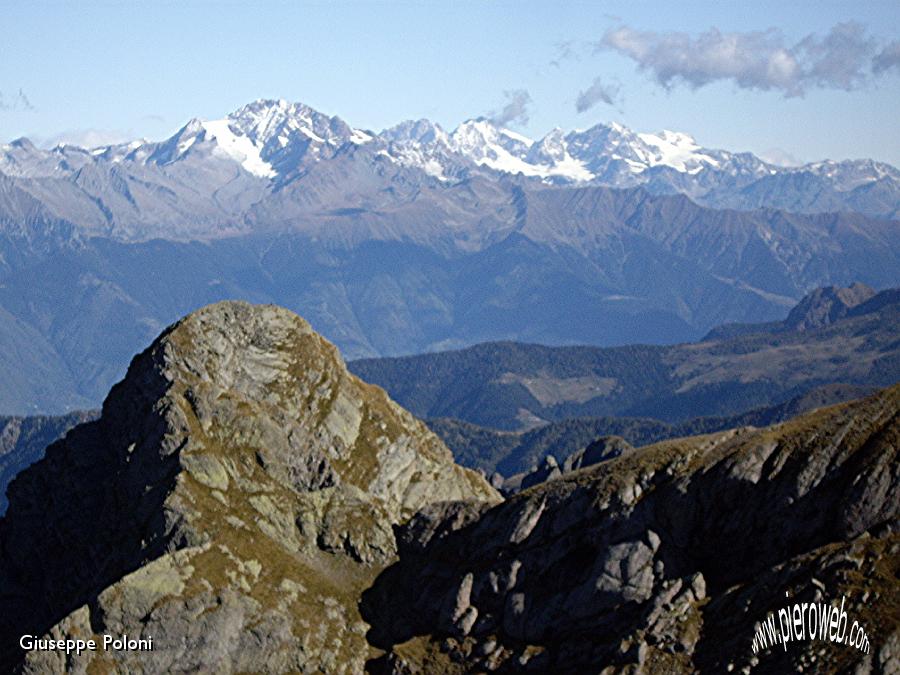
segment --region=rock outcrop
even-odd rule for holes
[[[514,475],[505,480],[501,478],[497,483],[504,494],[512,494],[544,482],[558,478],[573,471],[595,465],[615,458],[634,449],[632,445],[619,436],[601,436],[582,449],[578,450],[566,458],[561,467],[554,455],[547,455],[539,466],[533,467],[531,471]]]
[[[900,569],[900,385],[863,400],[817,411],[765,430],[749,428],[665,442],[626,452],[614,459],[539,484],[482,513],[427,509],[399,530],[400,561],[383,573],[364,598],[364,616],[373,625],[372,640],[387,652],[371,669],[386,673],[520,671],[563,673],[818,672],[896,673],[900,667],[900,609],[897,580]],[[803,641],[753,653],[754,628],[771,613],[796,601],[840,602],[844,595],[847,614],[866,628],[872,646],[869,654],[829,642]]]
[[[431,503],[463,500],[493,504],[500,497],[479,474],[455,465],[449,451],[424,425],[391,401],[383,391],[349,374],[336,349],[297,316],[278,307],[225,302],[201,309],[165,331],[148,349],[133,360],[124,380],[109,392],[99,420],[79,426],[47,449],[45,458],[18,476],[9,487],[10,510],[0,524],[0,665],[34,673],[81,672],[360,672],[373,655],[357,605],[361,593],[396,555],[394,528]],[[17,642],[22,634],[59,638],[125,634],[134,638],[153,637],[154,651],[86,652],[77,657],[56,652],[22,652]]]
[[[10,508],[0,523],[0,669],[31,673],[75,672],[432,673],[518,672],[555,673],[828,672],[897,673],[900,658],[900,385],[851,403],[825,408],[766,429],[747,427],[633,449],[617,438],[605,438],[563,463],[543,466],[548,478],[503,501],[481,475],[455,465],[445,445],[383,392],[348,373],[336,350],[297,316],[280,308],[228,302],[204,308],[171,327],[133,361],[125,379],[110,391],[99,419],[77,426],[9,485]],[[865,628],[872,649],[867,653],[829,642],[807,641],[753,652],[754,630],[769,614],[793,602],[839,602],[844,596],[846,614]],[[17,642],[25,634],[57,639],[121,636],[153,640],[153,651],[23,652]]]
[[[865,284],[857,282],[845,288],[832,286],[820,288],[808,294],[791,311],[783,323],[783,330],[803,331],[812,330],[830,325],[848,315],[852,309],[871,299],[876,295],[876,291]]]

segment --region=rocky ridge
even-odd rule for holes
[[[600,436],[584,447],[565,457],[561,465],[554,454],[546,454],[540,464],[532,466],[530,470],[512,475],[505,479],[498,472],[491,475],[491,482],[506,494],[513,493],[556,478],[574,471],[608,461],[630,451],[634,450],[633,446],[621,437],[614,436]]]
[[[126,377],[110,391],[98,421],[82,425],[48,448],[44,459],[18,476],[9,487],[10,507],[0,526],[0,656],[7,667],[22,658],[17,639],[25,633],[61,638],[110,634],[155,638],[154,652],[87,652],[76,658],[55,652],[30,652],[22,672],[86,672],[98,668],[144,672],[198,670],[222,672],[359,672],[371,652],[357,608],[358,596],[397,554],[392,528],[432,502],[454,500],[496,501],[500,498],[480,475],[455,465],[448,450],[424,425],[391,401],[384,392],[349,375],[336,349],[294,314],[276,307],[225,301],[198,311],[171,327],[132,362]]]
[[[276,307],[227,302],[204,308],[169,328],[132,363],[125,379],[111,390],[98,420],[78,426],[10,484],[10,507],[0,527],[0,667],[28,673],[85,672],[200,672],[468,673],[472,672],[637,673],[836,671],[895,674],[900,663],[900,527],[900,385],[851,403],[819,409],[770,428],[747,427],[635,448],[609,437],[549,469],[550,476],[503,502],[481,475],[454,465],[446,446],[381,390],[349,374],[336,350],[296,315]],[[815,641],[752,653],[753,631],[768,614],[785,605],[785,594],[798,601],[832,602],[846,595],[846,612],[867,629],[871,652]],[[24,633],[61,639],[124,634],[155,639],[153,652],[29,652],[24,661],[17,639]]]
[[[817,411],[784,424],[668,441],[628,452],[615,459],[544,482],[485,512],[481,507],[434,505],[400,530],[400,561],[383,574],[366,596],[364,616],[374,625],[372,641],[388,651],[377,665],[387,673],[518,671],[563,673],[816,672],[895,673],[900,665],[900,607],[896,584],[900,566],[900,385],[866,399]],[[807,641],[754,653],[751,647],[754,629],[772,612],[795,601],[839,602],[846,595],[848,615],[866,627],[872,647],[869,654],[828,642]]]

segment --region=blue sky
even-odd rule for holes
[[[802,161],[870,157],[900,165],[900,1],[845,2],[436,2],[54,3],[0,1],[0,140],[26,135],[44,144],[59,139],[165,138],[192,117],[218,118],[254,98],[269,97],[302,101],[326,113],[337,114],[354,126],[378,130],[407,118],[428,117],[449,128],[472,116],[499,114],[510,100],[525,104],[510,108],[510,127],[538,138],[555,126],[584,129],[598,122],[617,120],[639,131],[674,129],[692,133],[702,145],[767,154],[775,151]]]

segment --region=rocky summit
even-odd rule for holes
[[[747,427],[633,448],[620,439],[601,439],[504,501],[481,475],[457,466],[443,443],[381,390],[349,374],[335,349],[298,316],[276,307],[225,301],[198,311],[172,326],[130,364],[126,377],[109,392],[99,419],[77,426],[10,484],[8,512],[0,524],[0,670],[26,673],[177,672],[465,673],[498,672],[572,673],[811,672],[897,673],[900,666],[900,422],[900,385],[851,403],[819,409],[770,428]],[[849,617],[865,628],[870,651],[818,640],[752,650],[755,632],[771,613],[794,602],[842,603]],[[153,650],[22,651],[23,634],[42,640],[152,640]]]
[[[49,448],[44,459],[12,481],[8,514],[0,523],[0,634],[2,665],[30,672],[360,672],[373,653],[357,606],[361,593],[396,556],[393,528],[432,503],[459,499],[491,504],[500,498],[480,475],[454,464],[449,450],[419,421],[391,401],[383,391],[350,375],[337,351],[298,316],[277,307],[224,302],[201,309],[171,327],[131,363],[126,377],[107,396],[100,419],[80,426]],[[110,635],[153,639],[153,651],[87,651],[77,657],[56,651],[23,652],[18,643],[23,634],[63,639]]]

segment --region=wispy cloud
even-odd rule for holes
[[[885,46],[873,59],[873,72],[880,74],[892,70],[900,72],[900,40],[896,40]]]
[[[35,108],[21,87],[17,93],[10,97],[6,97],[2,91],[0,91],[0,111],[11,111],[15,112],[30,111],[34,111]]]
[[[802,165],[804,162],[793,154],[781,148],[771,148],[759,153],[759,157],[768,163],[784,167],[793,167]]]
[[[861,87],[871,76],[897,67],[898,48],[890,46],[879,52],[877,41],[869,35],[862,24],[851,21],[837,24],[825,35],[810,34],[792,45],[779,29],[745,32],[724,32],[715,27],[696,36],[678,32],[640,31],[624,26],[609,30],[595,46],[599,50],[613,50],[633,60],[641,70],[647,71],[660,85],[668,89],[680,84],[696,89],[717,81],[732,81],[741,88],[779,91],[786,97],[802,96],[811,88],[851,90]]]
[[[564,61],[573,60],[580,60],[580,54],[577,48],[574,40],[565,40],[554,43],[555,54],[554,58],[550,61],[550,65],[559,69]]]
[[[604,103],[611,106],[615,106],[620,92],[621,87],[616,84],[605,83],[602,78],[597,77],[589,88],[580,92],[576,100],[576,110],[580,113],[587,111],[599,103]]]
[[[490,115],[491,121],[500,126],[504,126],[513,123],[524,125],[528,123],[529,117],[528,107],[532,101],[531,97],[527,90],[523,89],[516,89],[514,90],[507,90],[503,92],[506,102],[501,110],[492,112]]]
[[[116,130],[91,128],[64,131],[48,137],[40,137],[33,140],[36,144],[45,148],[51,148],[61,145],[71,145],[86,148],[93,148],[126,142],[135,139],[132,134]]]

